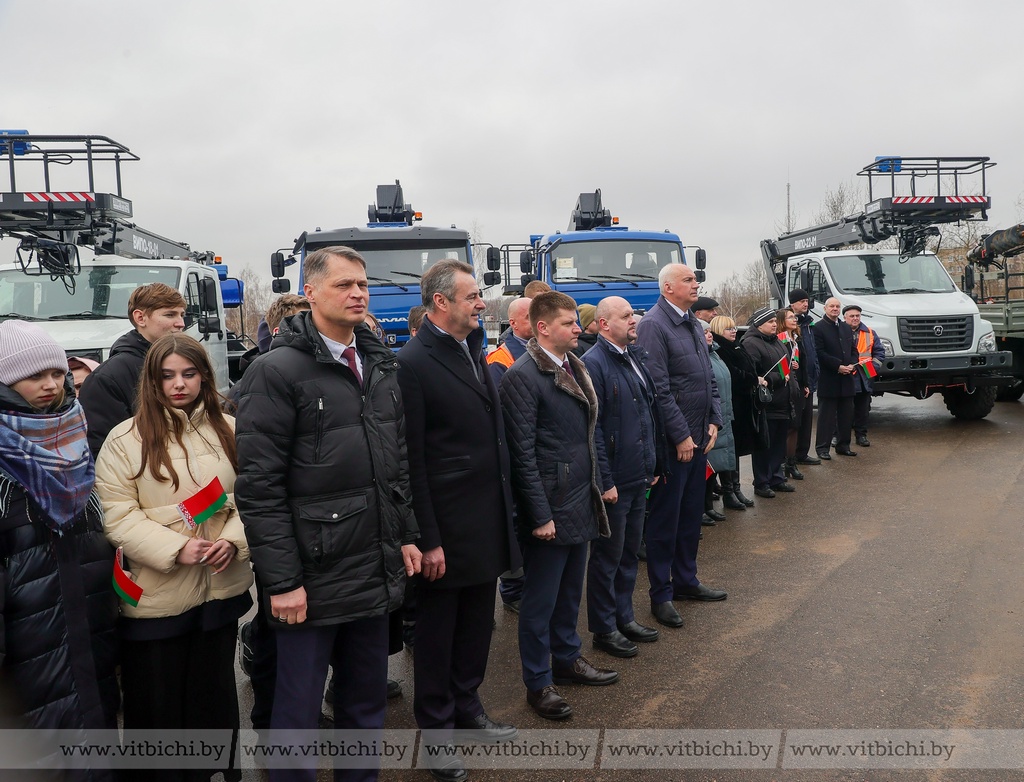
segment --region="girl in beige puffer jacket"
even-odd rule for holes
[[[221,412],[212,368],[202,345],[184,334],[170,334],[156,341],[149,350],[140,383],[137,415],[112,429],[98,456],[96,486],[105,510],[105,535],[114,546],[123,548],[124,566],[136,584],[121,601],[122,680],[125,729],[239,729],[233,660],[237,621],[252,605],[249,589],[253,579],[243,527],[232,498],[237,464],[234,440],[234,420]],[[208,779],[214,771],[182,772],[181,780]],[[225,775],[228,780],[239,779],[237,768]]]

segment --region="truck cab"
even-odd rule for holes
[[[366,262],[366,272],[370,289],[369,310],[380,323],[385,343],[395,350],[409,340],[408,314],[411,307],[422,304],[419,280],[431,265],[442,259],[456,259],[473,265],[474,261],[469,233],[454,226],[447,228],[420,226],[421,214],[405,203],[400,183],[377,186],[377,203],[369,205],[369,222],[364,226],[306,232],[299,236],[289,259],[279,252],[272,255],[271,266],[275,278],[274,292],[288,292],[291,282],[283,278],[285,266],[300,263],[298,289],[301,294],[304,282],[301,263],[310,252],[322,248],[341,245],[357,250]]]
[[[505,295],[521,295],[526,284],[535,279],[548,283],[553,289],[571,296],[578,304],[598,302],[607,296],[621,296],[631,303],[637,313],[643,314],[655,304],[660,294],[658,274],[667,264],[686,263],[685,248],[679,235],[668,231],[632,230],[620,224],[602,204],[600,189],[592,193],[581,193],[567,231],[544,235],[532,235],[528,245],[507,245],[503,248],[506,282],[511,280],[511,260],[514,250],[519,249],[520,276],[518,284],[505,284]],[[706,260],[704,251],[698,248],[696,255],[696,271],[699,282],[704,280]]]

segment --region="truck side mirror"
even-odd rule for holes
[[[272,291],[277,294],[282,294],[289,293],[291,288],[290,280],[283,278],[272,280]]]
[[[276,278],[280,278],[284,276],[285,270],[284,254],[280,252],[276,252],[271,255],[271,266],[272,276]]]
[[[963,277],[964,291],[969,292],[973,290],[975,286],[975,274],[973,265],[968,264],[964,269]]]
[[[486,253],[486,257],[487,269],[491,271],[496,271],[500,270],[500,264],[501,260],[500,253],[500,249],[492,246],[487,248]]]
[[[704,283],[706,280],[706,272],[702,269],[698,269],[694,271],[695,278],[698,283]]]
[[[706,251],[702,248],[697,248],[695,255],[695,268],[698,270],[702,270],[706,268]],[[698,273],[697,278],[700,283],[704,281]]]
[[[525,274],[529,274],[533,272],[534,264],[534,260],[533,253],[528,250],[520,253],[520,270]]]
[[[536,279],[535,275],[529,274],[523,274],[521,277],[521,285],[525,287],[529,283]]]
[[[223,334],[221,323],[219,316],[215,314],[202,314],[197,321],[197,328],[200,333],[207,336],[216,332],[221,337]]]
[[[501,276],[499,272],[495,271],[488,271],[483,276],[484,285],[491,286],[501,283]]]

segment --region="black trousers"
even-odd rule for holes
[[[852,428],[857,436],[866,436],[867,432],[868,420],[872,398],[872,393],[857,393],[854,397],[854,404]]]
[[[837,442],[837,450],[848,450],[850,447],[854,400],[853,396],[843,397],[825,397],[819,396],[818,409],[818,418],[816,432],[816,452],[821,453],[828,453],[831,448],[831,440],[834,433],[838,433]]]
[[[415,635],[414,671],[415,675],[413,712],[418,726],[424,730],[451,730],[456,720],[470,719],[484,713],[477,691],[485,675],[492,632],[495,598],[495,582],[490,581],[481,584],[447,589],[417,583],[418,606]]]
[[[790,423],[788,419],[768,419],[769,445],[767,449],[758,450],[751,454],[754,489],[762,489],[775,487],[785,482],[783,467],[785,461],[787,439],[790,429]]]
[[[275,734],[274,742],[288,738],[286,731],[312,731],[317,729],[328,667],[333,662],[336,674],[334,713],[336,729],[383,730],[386,708],[386,684],[388,648],[388,615],[381,615],[335,625],[293,625],[276,631],[278,662],[271,727]],[[270,782],[315,782],[317,774],[314,758],[308,768],[276,768],[268,770]],[[377,780],[378,774],[376,758],[367,758],[367,768],[334,768],[335,782]]]
[[[121,644],[122,661],[121,668],[125,730],[185,729],[192,730],[238,730],[240,724],[235,679],[234,662],[237,622],[231,622],[220,628],[208,631],[197,630],[181,636],[156,640],[136,641],[123,640]],[[124,782],[195,782],[208,779],[218,771],[223,771],[227,780],[240,780],[241,774],[233,757],[225,759],[221,769],[201,770],[142,769],[120,771],[118,779]]]
[[[804,400],[804,402],[798,424],[798,434],[795,454],[797,458],[809,457],[812,442],[813,422],[814,413],[813,407],[814,392],[811,392]]]

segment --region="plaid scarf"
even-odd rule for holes
[[[85,417],[80,403],[76,400],[68,408],[58,413],[32,414],[8,411],[0,412],[0,469],[12,477],[47,516],[47,523],[58,532],[69,526],[86,507],[95,479],[94,463],[88,448]]]

